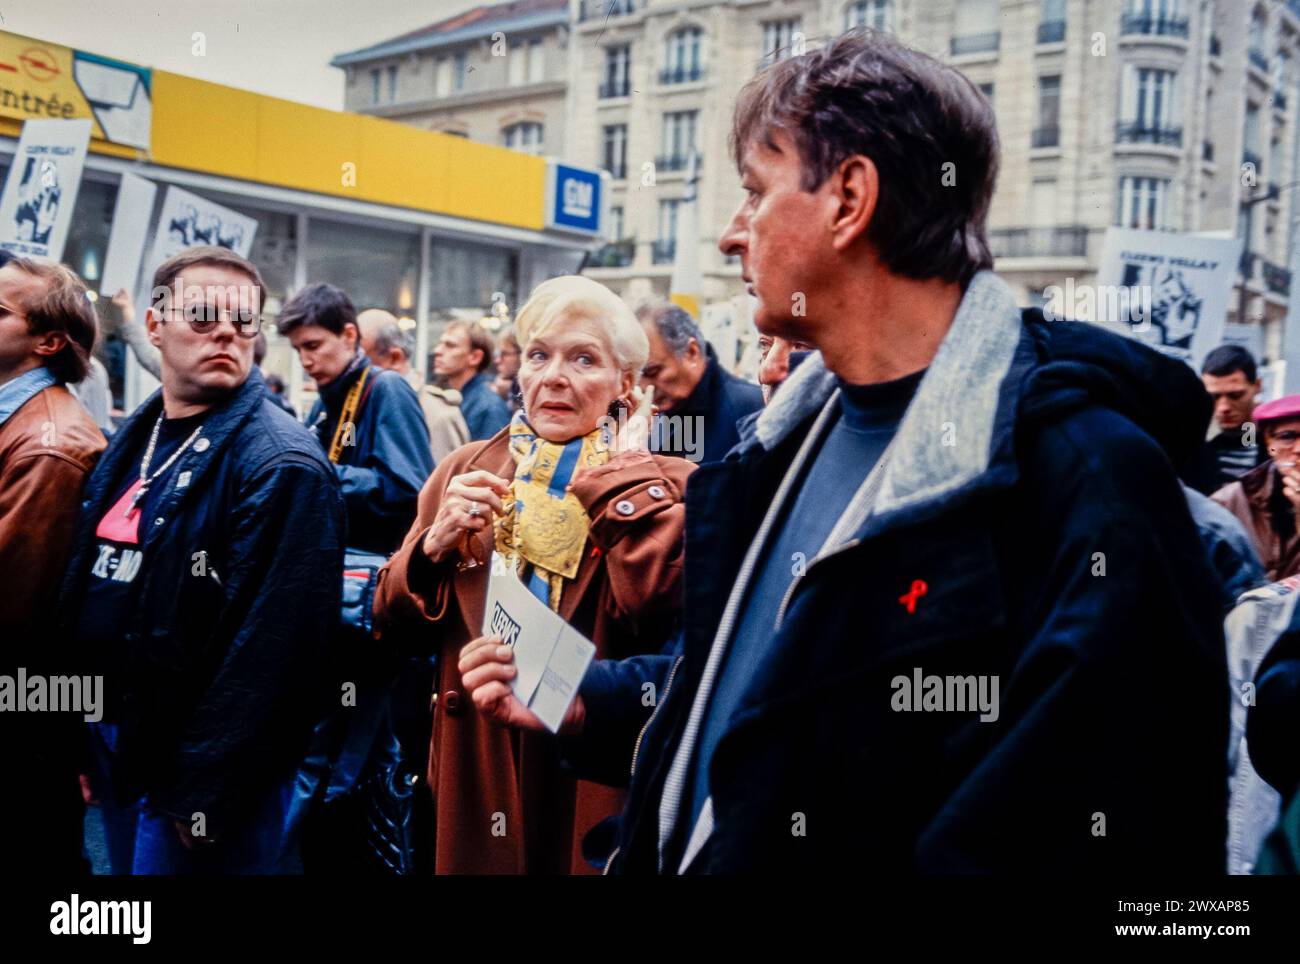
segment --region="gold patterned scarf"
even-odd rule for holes
[[[580,469],[604,465],[612,458],[607,432],[601,428],[565,443],[554,443],[537,436],[521,411],[515,414],[509,430],[509,449],[517,465],[510,493],[503,502],[504,513],[495,523],[495,549],[507,559],[516,559],[520,578],[535,596],[557,612],[565,580],[575,578],[591,524],[579,499],[567,489]]]

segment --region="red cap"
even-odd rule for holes
[[[1263,404],[1255,408],[1252,419],[1257,423],[1295,418],[1300,418],[1300,394],[1286,396]]]

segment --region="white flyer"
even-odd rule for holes
[[[90,119],[70,120],[28,120],[24,123],[0,203],[0,246],[18,255],[61,260],[73,213],[92,127]]]
[[[595,653],[594,645],[533,595],[516,576],[513,566],[495,552],[492,559],[482,634],[499,636],[514,649],[516,672],[511,688],[518,699],[538,716],[551,732],[557,731]]]

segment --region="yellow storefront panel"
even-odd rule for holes
[[[224,87],[157,70],[154,74],[154,109],[151,160],[157,164],[242,179],[256,181],[259,155],[258,128],[259,95]]]
[[[152,160],[158,164],[324,194],[537,230],[543,227],[545,164],[543,159],[375,118],[320,109],[156,70]]]

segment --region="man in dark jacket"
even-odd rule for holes
[[[676,654],[596,664],[567,720],[572,763],[588,777],[630,781],[628,801],[607,861],[613,873],[822,872],[849,866],[879,874],[927,872],[1061,875],[1146,870],[1222,873],[1226,824],[1227,687],[1219,593],[1173,467],[1196,456],[1210,412],[1203,389],[1186,366],[1090,326],[1023,318],[1010,289],[992,273],[984,226],[999,153],[989,104],[961,74],[885,35],[850,31],[819,50],[769,66],[741,94],[732,131],[746,198],[719,246],[741,259],[761,331],[816,346],[734,452],[694,474],[688,491],[683,638]],[[510,700],[495,646],[480,643],[461,655],[465,687],[480,708],[510,722],[531,723]]]
[[[316,381],[320,396],[306,419],[338,474],[347,508],[347,545],[352,548],[385,555],[396,549],[415,517],[417,495],[433,468],[428,432],[416,393],[399,374],[374,366],[362,351],[355,307],[343,291],[327,284],[313,284],[296,293],[284,306],[277,321],[278,331],[290,339],[308,375]]]
[[[122,425],[86,484],[61,608],[88,668],[105,675],[107,743],[113,750],[108,779],[122,805],[143,797],[133,860],[135,873],[286,872],[296,868],[295,822],[288,808],[293,777],[324,696],[314,679],[338,616],[344,516],[336,479],[309,432],[271,402],[252,362],[262,284],[257,268],[228,249],[197,246],[172,257],[157,269],[147,322],[150,340],[162,353],[162,388]]]
[[[654,302],[641,307],[637,313],[650,342],[650,356],[642,374],[645,382],[653,387],[659,412],[652,438],[653,450],[699,462],[719,461],[738,441],[737,421],[763,407],[761,388],[727,372],[687,311],[669,302]]]
[[[441,386],[460,392],[460,411],[468,427],[471,441],[485,440],[492,437],[509,423],[512,414],[509,405],[495,390],[488,370],[491,366],[494,346],[492,337],[482,325],[461,321],[453,321],[446,326],[434,351],[434,373]]]

